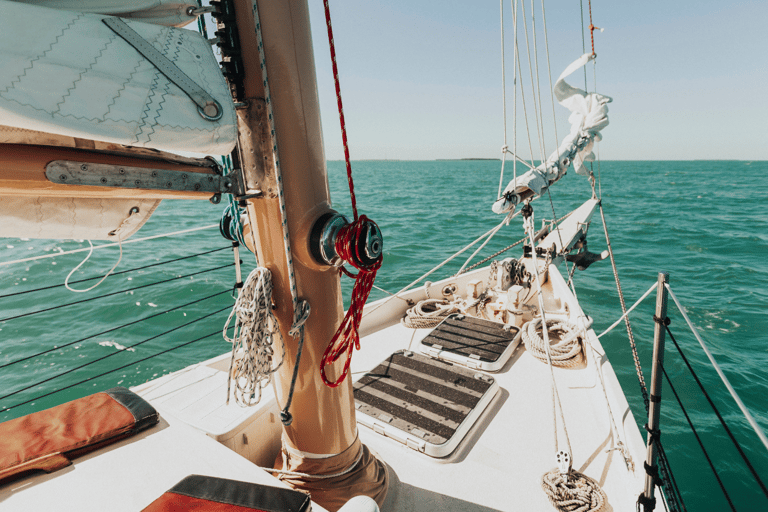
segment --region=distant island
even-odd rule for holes
[[[461,158],[457,159],[435,159],[435,161],[500,161],[500,159],[498,158]]]

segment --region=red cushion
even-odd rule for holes
[[[157,423],[158,419],[157,412],[145,401],[125,388],[115,388],[21,417],[0,424],[0,481],[32,470],[55,471],[71,464],[71,459],[128,436]]]

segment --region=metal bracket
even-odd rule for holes
[[[126,166],[61,160],[55,160],[46,165],[46,176],[51,182],[60,184],[153,190],[167,190],[208,192],[217,195],[228,193],[238,196],[245,194],[241,174],[235,173],[225,176],[214,174]]]
[[[170,60],[119,18],[110,17],[102,19],[103,23],[140,53],[145,58],[150,62],[169,80],[180,88],[197,106],[198,113],[205,119],[209,121],[217,121],[223,117],[223,108],[212,96],[190,78]]]

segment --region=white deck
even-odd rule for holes
[[[518,510],[550,512],[554,510],[541,487],[541,476],[556,466],[550,372],[547,365],[530,356],[521,343],[502,370],[493,374],[500,387],[500,392],[456,451],[445,459],[433,459],[361,426],[360,438],[391,467],[393,480],[384,510],[404,510],[417,511]],[[590,356],[584,369],[554,369],[572,448],[573,467],[598,481],[608,497],[608,511],[635,511],[636,500],[643,487],[644,443],[613,371],[606,358],[601,364],[611,406],[622,439],[632,455],[636,471],[629,471],[620,452],[611,449],[618,443],[613,437],[604,393],[593,360]],[[397,349],[415,346],[430,330],[411,330],[397,324],[367,336],[361,343],[361,351],[354,356],[352,368],[354,379],[371,369]],[[545,289],[554,286],[562,298],[566,294],[572,313],[580,313],[559,274],[555,272]],[[604,352],[590,330],[594,349],[599,353]],[[565,445],[562,426],[559,426],[561,450]]]
[[[147,383],[135,389],[158,409],[162,418],[160,426],[75,461],[74,465],[54,474],[28,478],[0,488],[0,511],[35,510],[139,510],[187,475],[195,473],[277,485],[282,484],[254,464],[271,465],[279,449],[280,427],[272,391],[267,389],[260,405],[249,410],[225,403],[228,354]],[[554,509],[541,488],[541,476],[556,465],[549,367],[529,355],[521,343],[501,371],[493,374],[501,389],[456,451],[446,459],[433,459],[359,425],[360,438],[390,466],[391,483],[384,511],[453,511],[520,510],[550,512]],[[610,364],[598,356],[621,440],[628,446],[636,469],[629,471],[615,445],[605,395],[595,368],[595,359],[589,356],[587,367],[577,370],[554,368],[573,452],[574,468],[596,479],[609,497],[607,511],[633,511],[643,484],[644,443]],[[354,380],[399,349],[416,347],[429,330],[410,330],[397,323],[406,303],[395,299],[377,309],[377,302],[368,306],[367,324],[361,350],[354,353],[352,367]],[[566,287],[559,273],[554,271],[544,289],[566,301],[572,317],[583,314]],[[450,281],[464,287],[466,280],[480,276],[477,272]],[[590,330],[594,352],[602,355],[602,348]],[[559,426],[561,449],[565,447],[564,430]],[[446,283],[434,283],[432,294]],[[411,292],[416,301],[424,289]]]
[[[24,478],[0,487],[0,512],[34,512],[39,511],[76,512],[138,512],[185,477],[193,473],[281,487],[285,485],[241,456],[158,407],[161,417],[159,424],[135,436],[77,459],[68,467],[53,473]],[[325,510],[315,505],[312,510]]]

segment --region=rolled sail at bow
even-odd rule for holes
[[[512,180],[504,190],[501,196],[492,206],[494,212],[500,214],[513,211],[520,202],[535,195],[539,196],[552,184],[566,174],[568,166],[572,163],[576,172],[583,175],[588,174],[583,162],[595,160],[592,150],[595,141],[601,140],[600,131],[608,124],[607,105],[612,98],[596,93],[587,93],[583,90],[572,86],[565,82],[565,78],[594,58],[592,54],[586,54],[569,65],[559,77],[554,87],[554,94],[559,103],[570,110],[571,131],[563,140],[559,148],[547,158],[545,162]]]

